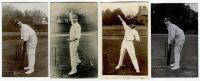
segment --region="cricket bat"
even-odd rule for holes
[[[166,41],[165,46],[165,51],[166,63],[168,67],[170,65],[171,53],[171,44],[169,47],[167,42]]]

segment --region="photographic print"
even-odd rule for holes
[[[7,2],[3,3],[2,4],[2,37],[3,41],[2,42],[2,51],[3,49],[2,56],[2,76],[5,77],[48,77],[48,3],[36,3],[32,2],[28,3],[19,2],[21,3],[14,2],[11,3]]]
[[[155,78],[164,77],[174,77],[172,78],[181,77],[198,77],[198,4],[196,3],[152,3],[151,6],[151,34],[152,32],[151,39],[151,61],[152,67],[151,73],[152,71],[152,77],[157,77]]]
[[[50,40],[51,60],[51,75],[50,73],[51,78],[96,78],[98,75],[98,31],[97,33],[98,27],[98,7],[97,3],[51,3],[51,36]]]
[[[148,52],[147,46],[148,36],[148,3],[146,2],[117,2],[115,3],[102,3],[100,4],[102,12],[102,38],[102,47],[103,51],[102,58],[102,74],[105,75],[114,75],[131,76],[147,76],[148,74],[148,56],[147,52]]]

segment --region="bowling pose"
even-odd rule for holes
[[[135,52],[135,49],[133,45],[133,41],[136,40],[136,41],[140,41],[140,38],[138,34],[137,30],[133,29],[137,26],[134,25],[128,26],[124,20],[122,19],[120,15],[116,16],[120,19],[123,25],[125,32],[125,33],[122,43],[120,51],[120,56],[118,64],[115,68],[115,69],[119,69],[123,62],[124,56],[126,52],[127,51],[130,57],[136,71],[138,73],[140,72],[137,59]]]

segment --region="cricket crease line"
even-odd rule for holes
[[[55,35],[51,35],[54,36],[71,36],[68,34],[53,34]],[[83,36],[94,35],[98,35],[96,34],[80,34]]]
[[[152,66],[152,68],[167,68],[171,66],[169,66]],[[181,66],[181,68],[198,68],[198,67],[186,66]]]
[[[154,58],[157,59],[166,58],[164,56],[162,57],[151,57],[153,60]]]
[[[103,37],[103,39],[123,39],[123,37],[114,37],[110,36],[112,37]],[[148,37],[146,36],[139,36],[142,37]]]
[[[152,36],[167,36],[169,34],[152,34]],[[187,36],[199,36],[197,35],[184,35]]]

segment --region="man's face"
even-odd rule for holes
[[[21,21],[18,21],[17,25],[20,27],[21,27],[22,23]]]
[[[168,26],[169,26],[170,22],[168,21],[164,21],[165,25]]]
[[[72,22],[78,22],[78,18],[77,15],[73,15],[72,18]]]

